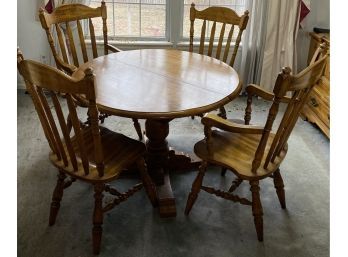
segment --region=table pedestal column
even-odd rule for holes
[[[146,143],[147,151],[147,158],[146,156],[148,172],[154,181],[156,185],[158,199],[159,211],[161,217],[175,217],[176,213],[175,200],[170,183],[170,180],[168,172],[169,150],[168,143],[166,139],[169,133],[169,119],[159,120],[154,120],[148,119],[145,123],[145,131],[147,139]]]

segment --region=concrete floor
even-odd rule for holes
[[[202,191],[188,218],[183,214],[187,197],[196,172],[192,172],[170,175],[177,205],[177,218],[160,219],[157,210],[153,209],[142,191],[117,207],[106,215],[104,220],[101,256],[149,256],[153,257],[200,256],[222,256],[292,257],[329,256],[329,142],[318,129],[300,119],[289,141],[289,150],[286,158],[281,167],[286,190],[287,210],[282,210],[278,202],[273,184],[270,179],[261,182],[261,196],[264,212],[264,243],[257,242],[251,211],[251,208],[224,200]],[[51,195],[56,182],[56,170],[48,161],[48,145],[45,139],[30,97],[19,90],[18,95],[18,115],[17,119],[18,131],[18,190],[18,256],[53,257],[69,256],[73,257],[92,256],[91,237],[91,222],[93,206],[93,189],[87,184],[78,181],[71,187],[65,190],[60,210],[55,226],[48,228],[48,218]],[[195,142],[203,137],[203,130],[199,119],[182,118],[171,122],[169,140],[170,144],[181,150],[190,152]],[[130,119],[111,117],[106,120],[106,126],[132,137],[137,138]],[[228,173],[225,178],[220,177],[218,168],[210,168],[203,183],[227,189],[234,177],[232,173]],[[255,100],[252,122],[261,125],[266,116],[269,105],[261,100]],[[243,96],[227,105],[228,116],[242,118],[246,102]],[[121,179],[114,184],[122,190],[138,182],[131,179]],[[242,184],[237,193],[250,197],[249,186]]]

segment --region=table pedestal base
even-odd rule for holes
[[[170,119],[159,119],[161,120],[148,119],[145,123],[145,134],[147,138],[146,142],[147,152],[146,160],[149,173],[153,180],[156,186],[160,216],[163,217],[175,217],[176,213],[175,198],[173,194],[170,182],[169,173],[171,171],[196,169],[199,164],[198,158],[194,163],[189,156],[183,153],[177,152],[173,149],[169,149],[167,140],[166,139],[169,133],[169,125]]]

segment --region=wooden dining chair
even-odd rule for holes
[[[205,138],[194,145],[194,152],[202,161],[198,174],[193,183],[186,205],[185,214],[188,215],[201,189],[222,198],[245,205],[251,206],[258,240],[263,242],[263,211],[260,199],[259,181],[265,178],[272,178],[281,207],[286,209],[285,194],[283,180],[279,168],[286,155],[288,148],[287,141],[295,125],[302,108],[308,100],[311,91],[322,75],[328,55],[325,50],[325,46],[322,46],[321,54],[305,69],[296,75],[291,75],[290,67],[284,68],[277,78],[273,93],[269,93],[255,85],[249,85],[246,89],[248,96],[244,125],[243,122],[225,120],[215,114],[207,114],[201,119],[204,126]],[[234,173],[236,177],[228,191],[218,190],[212,187],[202,185],[203,180],[208,164],[213,164],[224,167]],[[252,98],[254,94],[272,102],[265,126],[255,126],[249,125],[251,110]],[[232,193],[244,180],[249,181],[251,194],[251,200]],[[284,103],[286,108],[278,129],[273,133],[272,128],[280,103]],[[290,92],[291,98],[285,95]],[[213,126],[219,130],[212,130]]]
[[[93,243],[93,253],[98,254],[100,250],[103,218],[105,213],[128,198],[144,186],[147,194],[152,204],[156,205],[156,195],[153,184],[148,174],[144,163],[145,145],[141,142],[132,139],[103,127],[99,126],[94,85],[95,77],[91,68],[86,69],[84,77],[79,80],[73,79],[57,69],[29,60],[25,60],[19,50],[17,56],[17,63],[19,72],[23,76],[27,89],[31,96],[44,132],[50,148],[49,159],[58,170],[58,179],[53,194],[49,218],[49,226],[54,225],[64,190],[77,180],[89,183],[93,186],[95,202],[93,217],[93,227],[92,231]],[[136,163],[143,182],[138,184],[123,193],[106,183],[116,180],[125,168],[129,166]],[[78,114],[72,96],[74,94],[84,95],[88,103],[88,116],[90,121],[87,125],[79,123]],[[112,202],[103,205],[103,193],[108,193],[114,196]],[[65,117],[67,113],[71,116],[73,134],[68,129]],[[59,91],[66,95],[65,99],[57,96]],[[62,101],[66,101],[68,112],[64,106]]]
[[[104,1],[102,1],[100,7],[94,8],[80,4],[65,4],[58,7],[50,14],[44,9],[40,7],[39,16],[42,28],[45,30],[46,34],[57,68],[65,72],[70,75],[80,66],[80,62],[85,63],[99,56],[97,48],[97,44],[94,25],[93,26],[92,18],[102,18],[103,36],[103,54],[106,55],[110,53],[120,52],[121,50],[109,44],[108,45],[107,26],[107,9]],[[137,119],[133,119],[133,123],[140,141],[143,137],[142,129],[139,122]],[[89,31],[92,54],[86,45],[84,31]],[[86,107],[86,103],[79,96],[73,96],[76,103],[82,107]],[[79,40],[75,40],[74,31],[72,28],[76,26]],[[102,113],[99,118],[103,122],[108,115],[104,113]],[[55,32],[58,39],[57,45],[55,45],[53,38]],[[78,51],[81,53],[79,62]]]
[[[212,6],[200,11],[197,10],[192,2],[190,10],[190,36],[189,51],[193,53],[194,43],[194,31],[196,19],[203,20],[203,22],[200,33],[199,50],[199,54],[206,55],[221,60],[229,65],[233,68],[241,40],[243,32],[246,28],[249,18],[249,12],[245,11],[243,15],[239,16],[234,10],[224,7]],[[209,41],[207,50],[205,49],[206,43],[207,26],[208,22],[213,22],[209,37],[207,38]],[[215,36],[217,24],[221,25],[220,33],[218,33],[218,38],[217,47],[215,55],[213,53],[213,49],[216,43],[216,39]],[[226,119],[226,109],[222,106],[219,110],[219,116]],[[232,55],[231,53],[232,47],[233,48]]]

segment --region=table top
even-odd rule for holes
[[[237,72],[230,66],[214,58],[184,51],[160,49],[143,49],[141,50],[124,51],[99,57],[80,66],[72,76],[76,78],[83,77],[85,69],[91,66],[96,76],[96,100],[99,110],[114,115],[132,118],[175,118],[189,116],[212,111],[234,99],[241,92],[241,85]]]

